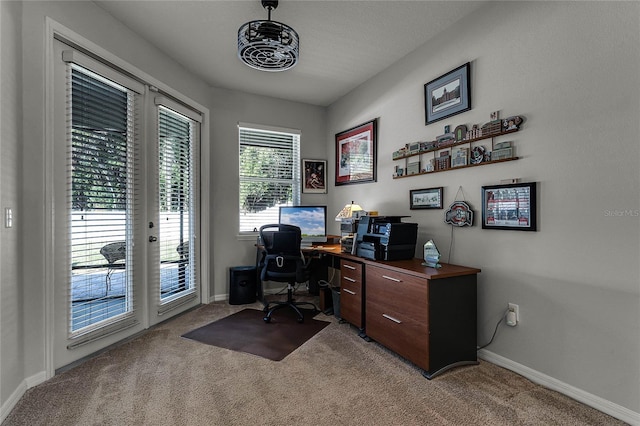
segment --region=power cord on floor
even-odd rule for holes
[[[485,348],[490,345],[493,341],[496,335],[499,326],[506,317],[509,310],[507,309],[504,313],[503,315],[497,323],[494,330],[493,334],[489,342],[484,345],[478,347],[477,350],[479,350]]]

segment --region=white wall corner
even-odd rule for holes
[[[478,352],[479,358],[519,374],[535,383],[539,384],[545,387],[558,392],[584,404],[600,411],[625,422],[631,425],[640,426],[640,414],[624,407],[575,387],[535,370],[489,351],[483,349]]]
[[[42,371],[23,380],[0,408],[0,423],[4,422],[14,408],[27,390],[44,382],[47,378],[46,372]]]

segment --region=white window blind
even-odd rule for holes
[[[194,233],[194,166],[194,142],[198,128],[198,123],[188,117],[163,106],[158,106],[158,150],[159,180],[158,195],[159,199],[160,263],[161,300],[165,301],[195,290],[195,281],[196,264]]]
[[[298,205],[300,201],[300,133],[260,129],[251,127],[239,126],[239,233],[255,232],[263,224],[278,223],[279,205]]]
[[[69,196],[71,231],[70,249],[71,275],[69,290],[69,302],[71,307],[70,324],[70,335],[82,334],[128,316],[133,312],[133,294],[131,288],[131,256],[132,227],[129,219],[133,210],[134,158],[136,131],[136,116],[138,97],[133,91],[80,66],[74,64],[69,67],[70,89],[68,100],[70,119],[70,175]]]

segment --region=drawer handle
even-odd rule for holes
[[[399,279],[395,278],[384,275],[382,275],[383,278],[396,282],[403,282]]]
[[[356,280],[349,277],[346,277],[346,276],[342,278],[350,282],[355,283],[356,281]]]
[[[353,295],[357,294],[356,293],[350,290],[346,289],[343,289],[341,290],[349,294]]]
[[[347,269],[355,270],[357,268],[355,267],[347,264],[343,264],[343,266]]]
[[[399,320],[386,314],[382,314],[383,317],[392,321],[398,324],[400,324],[403,322]]]

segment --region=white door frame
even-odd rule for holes
[[[46,16],[45,27],[45,96],[44,151],[45,159],[44,184],[45,233],[43,241],[44,247],[45,294],[44,313],[45,322],[44,337],[45,359],[45,379],[55,376],[54,357],[54,277],[55,266],[53,253],[55,252],[54,225],[55,214],[54,205],[54,90],[55,86],[54,75],[54,39],[57,38],[92,52],[122,70],[143,80],[148,84],[162,91],[172,97],[199,110],[203,117],[201,130],[200,203],[201,224],[200,229],[200,256],[202,260],[199,264],[200,286],[200,299],[202,303],[209,303],[209,259],[210,245],[209,210],[210,196],[208,191],[201,189],[208,187],[210,176],[209,109],[178,92],[168,86],[71,30]],[[145,315],[144,328],[148,328],[148,315]]]

